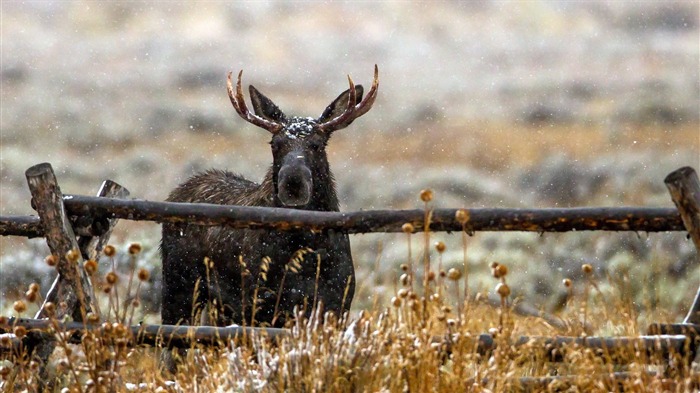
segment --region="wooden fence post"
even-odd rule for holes
[[[99,235],[97,236],[79,236],[78,243],[81,253],[84,259],[90,259],[97,260],[101,254],[102,250],[107,243],[116,224],[119,219],[113,218],[106,218],[103,220],[98,220],[91,225]],[[110,180],[105,180],[98,191],[97,196],[100,197],[125,199],[131,194],[128,190],[117,183]]]
[[[46,296],[44,304],[37,315],[37,318],[49,317],[44,305],[49,301],[56,305],[56,318],[61,318],[66,315],[70,315],[74,321],[83,321],[86,314],[92,311],[91,307],[93,295],[92,286],[88,276],[82,268],[83,259],[80,253],[77,241],[63,203],[63,196],[50,163],[42,163],[29,168],[25,173],[32,196],[33,205],[39,216],[46,240],[52,255],[56,259],[58,276]]]
[[[693,241],[697,252],[697,258],[700,263],[700,181],[694,169],[690,167],[683,167],[667,175],[664,181],[679,212],[683,221],[684,225]],[[690,324],[700,324],[700,287],[699,287],[693,303],[690,308],[684,322]]]
[[[90,279],[82,266],[83,259],[97,259],[102,249],[108,241],[117,219],[98,219],[92,225],[93,235],[82,235],[77,240],[63,202],[63,197],[50,164],[44,163],[29,168],[25,173],[32,196],[33,206],[39,214],[42,229],[53,258],[57,261],[58,274],[35,318],[46,318],[50,316],[45,306],[49,301],[56,305],[54,318],[61,319],[68,314],[75,321],[84,321],[87,314],[93,310],[94,293]],[[56,345],[52,334],[38,333],[27,335],[27,349],[45,365]],[[127,189],[110,180],[105,180],[99,190],[97,197],[125,198],[130,194]],[[42,366],[41,375],[46,380],[46,368]]]

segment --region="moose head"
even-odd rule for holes
[[[275,103],[251,85],[249,90],[254,113],[250,112],[245,102],[241,84],[242,70],[239,74],[235,91],[232,84],[231,73],[228,74],[228,93],[232,104],[238,114],[247,121],[270,132],[272,136],[270,143],[273,157],[272,176],[276,206],[314,210],[325,210],[323,206],[314,206],[315,201],[324,201],[323,195],[332,189],[332,176],[330,172],[325,149],[332,133],[348,126],[356,119],[370,110],[377,96],[378,80],[378,69],[375,64],[373,85],[363,100],[363,86],[354,84],[348,75],[349,89],[340,94],[323,112],[318,118],[306,117],[289,117],[282,112]]]

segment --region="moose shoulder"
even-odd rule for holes
[[[202,323],[282,326],[294,316],[294,309],[310,314],[313,307],[320,303],[324,310],[340,314],[349,309],[354,293],[354,269],[347,235],[333,232],[312,233],[301,229],[289,232],[239,229],[222,226],[205,226],[165,223],[163,227],[161,247],[163,276],[162,323],[167,324],[195,324]],[[378,86],[378,71],[375,65],[373,85],[363,100],[363,86],[355,86],[349,77],[349,89],[338,96],[318,118],[287,116],[269,99],[251,85],[249,90],[253,109],[251,114],[244,100],[241,84],[241,71],[234,91],[230,73],[228,77],[228,93],[235,110],[245,120],[271,132],[272,165],[261,183],[257,184],[229,171],[211,170],[195,175],[171,192],[167,201],[235,205],[279,207],[323,211],[339,211],[339,204],[325,149],[332,133],[347,126],[370,109],[376,98]]]

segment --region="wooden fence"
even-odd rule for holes
[[[23,345],[41,359],[47,359],[57,345],[51,333],[56,327],[48,323],[47,302],[64,305],[55,316],[59,321],[68,315],[74,322],[61,323],[60,329],[79,332],[99,328],[99,323],[88,322],[86,316],[92,311],[94,295],[90,279],[82,268],[84,260],[98,258],[118,219],[195,223],[201,225],[224,225],[241,228],[295,231],[299,230],[336,231],[351,233],[384,232],[400,232],[404,223],[411,223],[416,232],[428,228],[432,231],[510,231],[555,232],[591,230],[660,232],[665,231],[687,231],[700,252],[700,181],[691,167],[681,168],[666,176],[665,183],[677,208],[643,208],[639,207],[550,209],[434,209],[426,227],[424,210],[369,211],[351,212],[314,212],[288,209],[145,201],[128,199],[129,190],[107,179],[95,197],[62,194],[50,164],[44,163],[30,168],[25,173],[32,196],[32,206],[39,216],[0,216],[0,236],[44,237],[57,264],[58,275],[35,319],[0,318],[0,334],[11,335],[12,327],[23,326],[36,334],[26,335]],[[678,324],[651,324],[647,335],[636,337],[520,337],[514,345],[533,344],[546,346],[551,361],[559,361],[557,348],[572,343],[596,349],[598,353],[609,357],[615,350],[632,347],[649,355],[647,359],[660,359],[667,362],[675,355],[691,363],[700,348],[700,287],[683,322]],[[145,325],[129,327],[131,345],[167,343],[173,346],[189,347],[195,343],[214,345],[240,335],[261,334],[272,338],[287,336],[289,332],[283,329],[228,327]],[[479,351],[486,353],[494,349],[495,343],[491,336],[485,334],[472,338]],[[449,352],[449,343],[438,337],[445,347]],[[13,337],[14,346],[20,341]]]

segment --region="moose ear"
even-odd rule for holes
[[[268,120],[280,123],[285,123],[287,119],[284,113],[268,98],[257,90],[254,86],[250,85],[249,90],[252,104],[255,114]]]
[[[325,109],[323,113],[318,120],[319,123],[324,123],[333,119],[337,117],[343,113],[348,106],[349,96],[349,89],[342,93]],[[363,95],[363,89],[362,85],[355,85],[356,97],[356,102],[351,105],[356,105],[361,102]],[[341,127],[344,127],[352,123],[352,119],[346,123]]]

